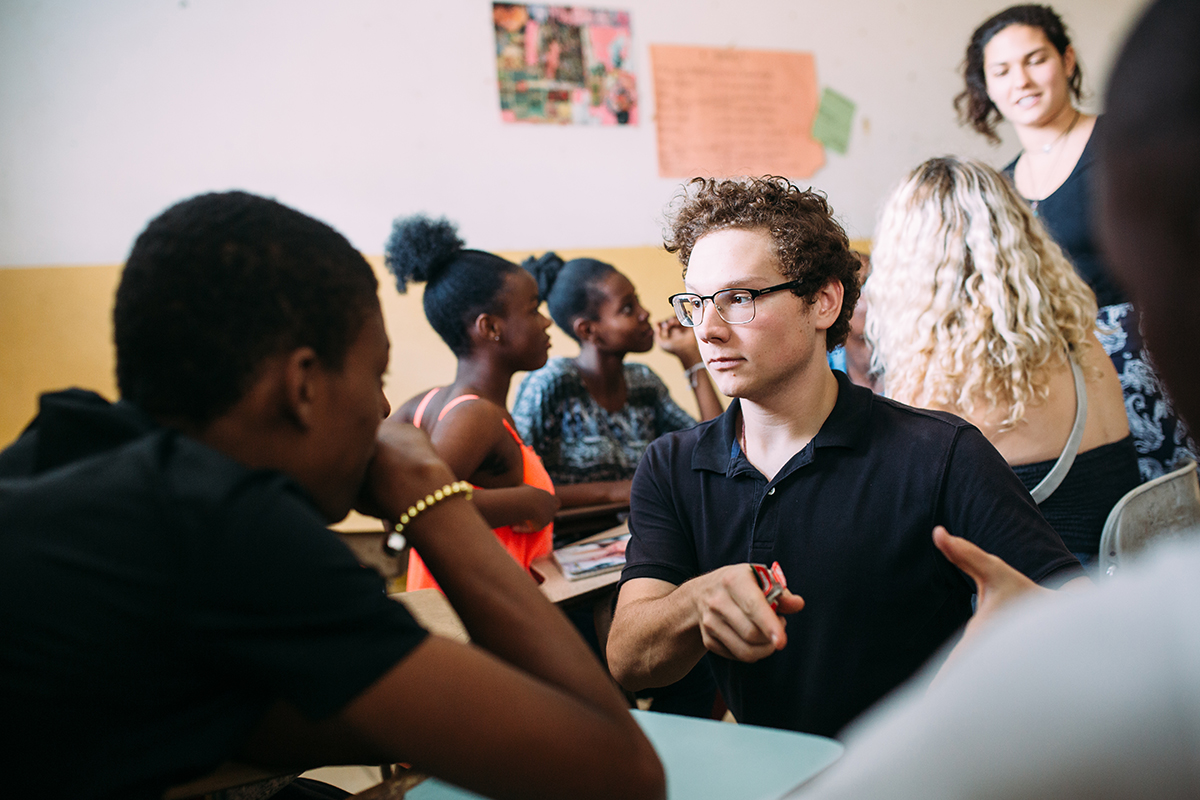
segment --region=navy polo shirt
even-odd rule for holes
[[[633,478],[627,565],[620,579],[653,578],[678,584],[731,563],[779,561],[793,591],[805,598],[805,610],[788,617],[788,646],[752,665],[708,655],[728,706],[739,721],[831,736],[912,674],[970,618],[974,584],[933,546],[931,534],[937,523],[997,555],[1034,580],[1064,579],[1079,566],[1002,457],[975,427],[951,414],[915,409],[878,396],[838,374],[836,406],[816,436],[769,481],[746,459],[736,441],[741,407],[736,399],[721,417],[654,441]]]

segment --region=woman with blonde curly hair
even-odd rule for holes
[[[884,208],[872,254],[873,271],[863,292],[871,308],[866,333],[874,348],[873,369],[881,375],[887,395],[911,405],[951,412],[977,425],[1012,466],[1070,549],[1088,561],[1097,554],[1101,528],[1114,503],[1139,482],[1136,452],[1130,434],[1120,383],[1095,334],[1096,297],[1003,176],[980,162],[948,157],[928,160],[894,191]]]

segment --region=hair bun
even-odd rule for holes
[[[540,297],[546,301],[552,291],[565,262],[555,252],[548,252],[540,257],[529,257],[520,265],[533,275],[537,283]]]
[[[395,277],[398,290],[403,293],[409,281],[422,282],[431,282],[462,252],[465,243],[458,236],[456,226],[444,217],[434,220],[422,214],[395,219],[385,247],[385,264]]]

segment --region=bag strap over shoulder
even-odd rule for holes
[[[1082,370],[1076,359],[1071,358],[1070,362],[1074,380],[1076,399],[1076,412],[1073,426],[1063,450],[1048,474],[1031,491],[1032,497],[1039,505],[1051,496],[1065,478],[1073,464],[1083,437],[1087,414],[1087,392]]]

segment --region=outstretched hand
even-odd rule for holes
[[[975,613],[967,625],[962,638],[946,661],[948,665],[970,640],[990,624],[991,618],[1016,602],[1034,597],[1053,594],[1052,590],[1040,586],[1000,558],[985,551],[969,540],[951,535],[944,526],[936,526],[933,532],[934,544],[948,560],[971,578],[976,583],[977,601]]]
[[[1051,595],[1052,591],[1040,586],[997,556],[988,553],[966,539],[953,536],[942,526],[936,526],[933,533],[934,543],[947,559],[974,580],[978,597],[976,612],[969,627],[985,625],[990,617],[1019,599],[1037,595]]]

